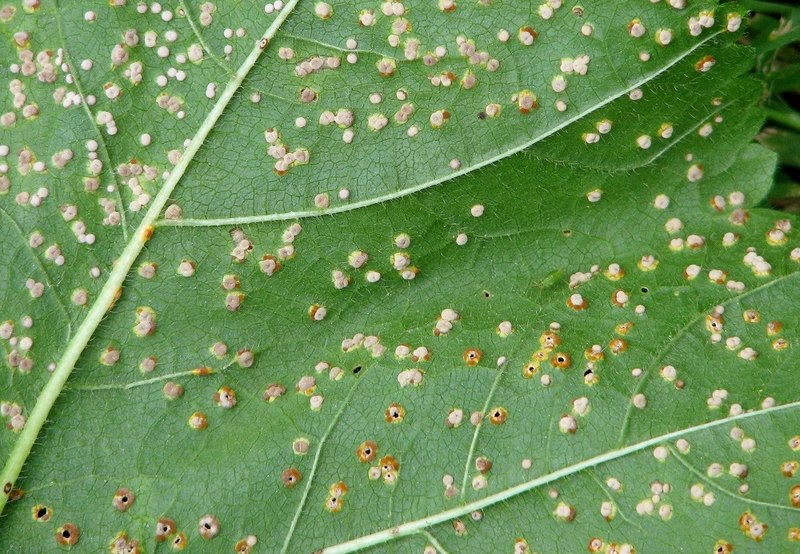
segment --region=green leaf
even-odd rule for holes
[[[776,70],[769,75],[768,79],[771,92],[776,95],[797,90],[800,86],[800,70],[795,66],[790,66]]]
[[[81,551],[299,552],[396,551],[485,552],[630,551],[771,552],[790,550],[798,536],[797,458],[800,394],[796,385],[798,250],[794,218],[758,207],[771,188],[776,155],[751,142],[762,123],[759,83],[742,75],[752,63],[753,51],[735,44],[739,8],[733,4],[623,1],[589,6],[492,2],[352,4],[289,0],[279,9],[237,2],[160,5],[129,2],[52,4],[29,2],[0,9],[2,71],[10,92],[3,105],[0,287],[3,409],[0,546],[4,552],[60,551],[59,541]],[[415,107],[407,122],[394,119],[405,103]],[[374,10],[375,25],[359,25],[362,10]],[[472,89],[461,84],[470,71],[478,81]]]
[[[800,41],[800,29],[798,29],[798,21],[800,21],[800,9],[782,6],[775,10],[781,14],[779,20],[768,16],[757,16],[753,23],[753,43],[759,55],[767,54],[785,46]]]
[[[800,133],[772,128],[767,128],[759,137],[759,142],[771,150],[778,154],[780,165],[784,167],[800,167]]]

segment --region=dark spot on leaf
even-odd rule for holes
[[[56,534],[56,541],[63,546],[70,546],[74,545],[79,541],[80,533],[77,527],[73,524],[67,523],[57,529]]]
[[[33,519],[38,522],[45,522],[49,520],[52,515],[52,511],[47,506],[39,504],[39,505],[34,506],[32,511]]]

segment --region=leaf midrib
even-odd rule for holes
[[[697,316],[693,318],[677,331],[675,335],[670,336],[667,343],[661,349],[639,380],[636,387],[631,396],[641,393],[669,354],[682,337],[694,327],[702,322],[713,307],[709,307],[699,312]],[[775,278],[766,283],[735,296],[726,301],[713,304],[725,307],[734,302],[739,302],[752,295],[765,290],[788,279],[800,276],[799,272],[793,272]],[[636,409],[631,401],[628,407],[620,429],[620,433],[617,443],[617,447],[621,447],[627,438],[633,416]]]
[[[257,62],[263,50],[259,45],[263,41],[269,42],[300,0],[288,0],[271,24],[255,44],[254,48],[233,76],[185,150],[180,160],[163,184],[130,240],[121,254],[97,298],[73,337],[67,344],[54,372],[43,388],[18,437],[0,474],[0,484],[4,493],[0,495],[0,514],[9,498],[11,491],[52,407],[63,389],[77,361],[105,315],[121,292],[123,283],[135,261],[154,231],[153,225],[191,162],[246,77]]]
[[[437,525],[508,500],[542,486],[586,470],[671,441],[687,435],[711,429],[735,422],[756,417],[772,415],[781,412],[800,408],[800,401],[751,411],[675,431],[599,455],[541,476],[475,501],[450,509],[345,542],[317,550],[318,554],[342,554],[352,552],[408,536]],[[773,505],[777,507],[800,514],[800,508]],[[746,502],[753,502],[749,499],[741,498]]]
[[[157,227],[175,226],[186,227],[206,227],[240,225],[307,218],[346,212],[394,200],[454,179],[490,165],[525,150],[608,105],[623,96],[655,79],[678,64],[707,43],[726,31],[719,30],[708,35],[665,65],[643,77],[631,85],[609,96],[602,101],[578,113],[552,128],[531,139],[494,156],[480,161],[443,176],[386,194],[327,209],[302,210],[226,218],[212,218],[200,219],[186,218],[178,220],[158,220],[153,224]]]
[[[122,254],[83,322],[67,345],[54,373],[44,388],[13,448],[0,476],[0,484],[14,484],[53,405],[63,389],[75,365],[115,298],[130,270],[149,238],[153,226],[174,224],[157,220],[164,206],[207,137],[260,56],[262,50],[256,45],[241,67],[237,70],[193,138],[181,159],[162,186]],[[581,462],[469,504],[333,547],[323,552],[346,552],[421,531],[433,525],[510,498],[541,485],[642,449],[677,436],[743,418],[795,407],[799,402],[705,424],[652,439]],[[721,31],[707,36],[667,64],[633,84],[535,138],[488,159],[443,177],[382,196],[323,212],[329,214],[348,211],[399,198],[455,178],[515,154],[548,137],[664,73],[721,33]],[[322,212],[314,210],[219,220],[182,220],[176,224],[202,226],[253,223],[316,216]],[[290,0],[261,37],[270,40],[300,0]],[[0,513],[8,499],[8,494],[0,495]],[[290,529],[284,547],[288,546],[292,533]],[[296,511],[299,516],[303,506],[302,502]],[[321,443],[316,456],[322,453]],[[84,109],[91,115],[84,101]],[[327,432],[335,427],[335,420]]]

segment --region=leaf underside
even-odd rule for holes
[[[753,53],[736,43],[737,5],[706,2],[566,2],[552,12],[527,2],[387,2],[333,2],[328,6],[303,0],[266,14],[263,3],[227,1],[152,5],[130,2],[0,3],[0,72],[7,91],[0,106],[0,253],[0,342],[2,346],[0,459],[10,468],[26,459],[14,446],[25,436],[36,442],[0,519],[0,551],[59,551],[68,523],[74,551],[236,551],[559,552],[785,552],[800,538],[800,481],[793,478],[800,456],[800,392],[795,382],[799,248],[793,218],[759,207],[772,184],[775,156],[750,141],[760,127],[759,84],[744,76]],[[26,422],[51,375],[70,376],[38,433]],[[223,93],[267,34],[269,43],[228,104]],[[116,270],[127,273],[119,298],[102,305],[102,322],[89,307],[114,293],[107,279]],[[162,185],[176,182],[163,215],[157,202]],[[142,249],[125,267],[114,267],[127,245]],[[76,347],[81,354],[72,372],[59,361]],[[76,346],[80,328],[93,330],[87,347]],[[264,30],[295,7],[276,35]],[[156,533],[167,518],[175,523],[161,542]],[[212,520],[220,525],[213,538],[198,525]]]

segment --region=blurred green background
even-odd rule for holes
[[[779,167],[776,177],[776,184],[768,200],[773,207],[792,213],[800,213],[800,0],[771,1],[740,0],[752,13],[749,33],[745,40],[756,50],[757,58],[754,73],[765,82],[763,105],[767,113],[767,121],[757,141],[779,154]]]

